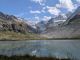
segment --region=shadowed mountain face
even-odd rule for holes
[[[0,40],[34,40],[34,39],[41,39],[42,37],[39,36],[39,34],[37,34],[39,32],[36,30],[36,28],[33,28],[34,27],[30,25],[28,21],[26,21],[23,19],[14,16],[12,15],[4,14],[4,13],[0,12]],[[44,38],[43,39],[44,39]]]
[[[59,25],[60,24],[61,24],[66,20],[66,16],[60,15],[59,16],[49,19],[51,20],[45,21],[41,21],[38,23],[36,25],[37,28],[40,33],[44,33],[45,30],[49,28],[52,28]]]
[[[1,12],[0,13],[0,31],[11,31],[24,33],[29,32],[36,33],[36,30],[29,25],[23,21],[12,15],[8,15]]]
[[[0,19],[12,21],[13,20],[17,20],[17,17],[16,17],[12,15],[8,15],[1,12],[0,13]]]
[[[43,36],[50,38],[80,38],[80,7],[78,7],[76,11],[70,15],[70,18],[69,16],[65,22],[60,24],[61,25],[50,27],[49,27],[45,30],[46,32],[46,34],[45,32]]]

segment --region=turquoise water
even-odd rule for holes
[[[9,55],[7,56],[16,55],[23,55],[28,54],[32,55],[41,56],[41,57],[45,56],[50,57],[48,56],[52,57],[50,56],[54,57],[63,58],[75,58],[77,60],[77,59],[80,60],[80,41],[78,40],[31,40],[27,41],[0,41],[0,55]]]

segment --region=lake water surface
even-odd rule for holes
[[[30,40],[26,41],[0,41],[0,55],[9,55],[7,56],[16,55],[23,55],[27,54],[34,55],[42,57],[44,56],[48,57],[51,56],[49,57],[53,56],[51,57],[65,58],[70,58],[68,57],[72,58],[76,58],[74,59],[78,60],[76,59],[80,60],[80,41],[78,40]]]

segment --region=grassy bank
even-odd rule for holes
[[[37,40],[46,39],[41,37],[37,34],[31,33],[19,33],[11,31],[1,31],[0,34],[0,40],[5,41],[6,40],[10,40],[8,41],[13,40],[11,41],[16,40]]]
[[[49,40],[80,40],[80,38],[48,38],[50,39],[46,39]]]
[[[22,33],[10,31],[0,31],[0,41],[11,41],[24,40],[80,40],[80,38],[46,38],[38,34],[32,33]]]
[[[11,57],[0,55],[0,60],[72,60],[70,59],[61,59],[50,57],[39,57],[26,55],[24,56],[11,56]]]

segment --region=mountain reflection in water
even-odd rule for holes
[[[80,41],[78,40],[29,40],[27,41],[0,41],[0,55],[9,55],[7,56],[16,55],[26,55],[26,54],[39,56],[42,57],[46,57],[44,56],[48,57],[50,56],[50,57],[65,58],[72,58],[79,59],[80,60]]]

